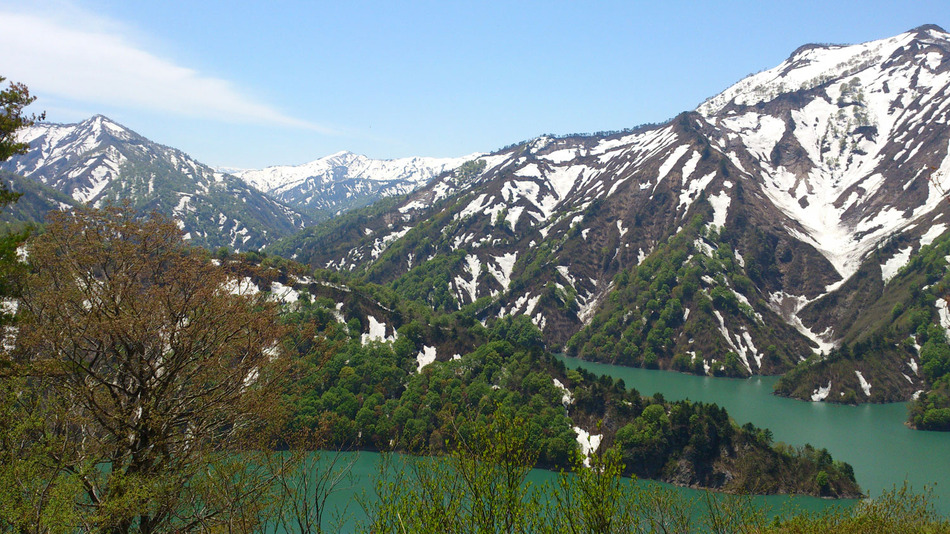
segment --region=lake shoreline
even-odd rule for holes
[[[950,434],[912,430],[905,425],[907,417],[907,402],[881,403],[866,403],[851,405],[801,401],[773,394],[773,386],[779,377],[758,375],[745,378],[726,378],[701,376],[684,373],[616,366],[557,355],[569,369],[580,367],[597,375],[605,374],[624,380],[626,387],[635,389],[646,395],[660,393],[668,400],[688,400],[717,404],[727,409],[731,417],[740,425],[749,422],[772,431],[775,440],[800,448],[808,442],[816,447],[827,448],[836,458],[852,465],[857,479],[864,493],[872,498],[905,482],[909,483],[915,491],[932,490],[938,513],[950,517],[950,488],[943,482],[950,479],[950,458],[941,452],[950,451]]]

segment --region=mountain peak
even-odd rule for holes
[[[373,159],[363,155],[344,150],[298,166],[277,166],[240,172],[237,176],[253,187],[283,202],[324,215],[370,203],[380,198],[407,193],[442,173],[456,168],[479,154],[453,158],[410,157],[395,159]]]
[[[107,124],[125,129],[125,127],[116,122],[110,118],[102,114],[96,114],[82,122],[82,124]]]
[[[934,24],[925,24],[912,29],[907,33],[925,33],[929,32],[934,31],[946,34],[948,32],[938,25]]]
[[[845,46],[843,45],[826,44],[816,43],[809,43],[801,46],[794,50],[789,56],[788,61],[811,50],[828,48],[838,46]]]
[[[224,176],[180,151],[148,140],[100,113],[78,123],[68,124],[39,123],[26,130],[30,147],[28,152],[4,162],[0,169],[16,173],[51,188],[81,204],[97,206],[127,199],[135,209],[156,210],[176,219],[188,238],[195,244],[212,247],[227,246],[236,249],[258,248],[295,231],[306,221],[304,217],[237,180]]]
[[[812,43],[808,43],[801,46],[794,50],[790,55],[787,61],[791,61],[797,57],[811,50],[822,49],[836,49],[845,48],[853,46],[860,46],[855,44]],[[925,24],[909,30],[900,35],[910,35],[916,38],[926,37],[930,37],[933,32],[944,34],[949,33],[937,24]],[[889,39],[883,39],[860,44],[868,44]],[[899,35],[890,39],[895,39],[901,37]]]
[[[96,114],[78,124],[77,132],[85,132],[85,135],[91,135],[98,139],[104,133],[111,137],[128,140],[139,136],[135,132],[104,115],[100,114]],[[69,127],[74,125],[63,125]]]
[[[916,66],[922,59],[917,57],[920,48],[950,41],[950,36],[937,25],[925,25],[895,36],[852,45],[826,44],[807,44],[796,49],[787,59],[777,66],[746,77],[716,96],[712,97],[698,106],[697,111],[707,117],[728,113],[730,109],[741,109],[768,102],[782,95],[823,86],[838,80],[848,79],[868,69],[876,69],[879,77],[911,79]],[[895,71],[885,68],[884,59],[905,56],[906,68]],[[932,71],[941,60],[936,56],[927,58],[925,68]],[[941,44],[938,48],[946,50],[950,48]]]

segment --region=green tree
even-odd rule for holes
[[[537,494],[526,480],[526,476],[537,460],[538,451],[529,446],[529,437],[523,420],[496,412],[490,421],[477,419],[463,422],[464,428],[456,428],[457,447],[445,458],[429,458],[407,459],[403,466],[384,468],[377,486],[377,503],[363,502],[369,520],[364,529],[373,532],[468,533],[514,533],[535,532],[542,517]]]
[[[21,83],[10,83],[6,89],[0,90],[0,161],[4,161],[14,155],[25,154],[30,145],[17,140],[17,133],[24,128],[28,127],[45,118],[45,113],[30,115],[24,114],[24,109],[36,100],[36,96],[31,96],[28,87]],[[5,77],[0,76],[0,84],[6,81]]]
[[[589,465],[584,464],[585,459],[579,453],[575,453],[574,469],[572,474],[562,473],[557,479],[557,488],[553,492],[553,514],[549,514],[555,523],[553,531],[577,533],[586,532],[596,533],[635,532],[634,528],[644,522],[641,516],[639,493],[631,487],[632,480],[625,480],[622,476],[624,467],[621,461],[621,452],[617,446],[599,454],[594,454],[587,460]]]
[[[941,377],[950,372],[950,345],[941,339],[931,337],[924,345],[921,349],[920,354],[922,370],[924,375],[932,384]]]
[[[33,408],[43,408],[44,423],[33,434],[55,468],[45,475],[50,481],[65,475],[77,480],[83,490],[74,505],[84,510],[82,528],[115,532],[153,532],[205,528],[217,521],[230,521],[238,510],[242,517],[255,499],[245,492],[223,491],[246,474],[233,454],[235,447],[251,445],[250,439],[281,411],[276,407],[284,360],[276,346],[280,335],[274,306],[261,294],[240,294],[226,271],[201,252],[184,246],[177,224],[156,214],[142,219],[126,208],[53,214],[45,232],[27,243],[29,267],[21,282],[17,346],[10,363],[15,375],[27,378]]]
[[[79,489],[75,478],[63,472],[54,477],[39,477],[39,473],[46,471],[50,464],[48,450],[56,450],[53,443],[42,443],[30,438],[41,432],[43,427],[42,411],[36,405],[36,398],[28,393],[26,379],[14,375],[6,346],[0,354],[0,420],[5,421],[0,427],[0,489],[0,531],[19,530],[30,532],[57,532],[69,530],[66,526],[76,517],[76,510],[69,506],[57,506],[52,503],[62,503],[61,494],[75,494]],[[44,118],[44,114],[28,116],[22,110],[35,100],[23,84],[11,83],[9,87],[0,91],[0,161],[25,152],[29,145],[16,140],[17,132]],[[7,299],[16,296],[13,280],[23,266],[17,260],[17,249],[27,237],[27,232],[0,236],[0,298]],[[0,208],[15,201],[20,195],[9,190],[5,184],[0,184]],[[5,306],[0,315],[0,325],[9,324],[14,319]],[[8,491],[20,484],[21,492]],[[0,75],[0,85],[6,79]],[[26,498],[26,494],[37,498]]]
[[[24,108],[36,100],[31,96],[27,87],[18,83],[11,83],[8,88],[0,90],[0,163],[15,155],[25,153],[30,145],[17,140],[17,132],[45,118],[45,112],[38,115],[24,115]],[[17,267],[16,250],[26,238],[27,232],[8,234],[0,237],[0,297],[12,297],[11,281]],[[0,183],[0,208],[18,199],[20,194],[10,191],[6,184]],[[0,75],[0,84],[7,80]],[[1,321],[8,322],[10,318],[5,316]]]

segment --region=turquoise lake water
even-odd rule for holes
[[[798,446],[808,443],[828,449],[836,459],[850,463],[862,488],[873,497],[906,481],[916,490],[932,486],[937,510],[950,517],[950,433],[912,431],[904,425],[907,413],[907,403],[879,404],[850,406],[805,402],[775,396],[770,392],[778,377],[755,377],[748,379],[734,379],[703,377],[678,373],[621,367],[560,357],[570,369],[581,367],[596,374],[604,374],[623,379],[628,388],[635,388],[644,396],[660,392],[668,400],[686,399],[717,404],[725,407],[739,426],[749,421],[757,426],[771,429],[775,440]],[[375,482],[380,476],[381,454],[368,452],[340,453],[352,463],[350,477],[328,501],[329,508],[348,517],[341,530],[350,532],[365,515],[360,504],[361,496],[373,495]],[[834,506],[852,506],[856,501],[784,496],[755,496],[753,501],[777,513],[788,508],[818,510]],[[661,485],[698,501],[702,498],[703,491],[676,487],[649,481],[636,481],[635,484]],[[549,471],[533,470],[528,479],[538,486],[557,476]]]
[[[739,425],[749,422],[772,431],[775,440],[798,446],[808,443],[820,448],[827,448],[836,459],[845,461],[853,465],[856,478],[864,491],[872,496],[907,481],[918,491],[927,486],[933,488],[937,509],[950,516],[950,433],[917,431],[906,427],[907,403],[871,404],[852,406],[800,401],[772,395],[772,387],[779,377],[754,377],[747,379],[735,379],[704,377],[672,372],[630,368],[560,357],[569,368],[581,367],[596,374],[606,374],[623,380],[628,388],[635,388],[644,396],[659,392],[668,400],[687,399],[717,404],[724,407]]]

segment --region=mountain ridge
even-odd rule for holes
[[[81,201],[94,204],[132,195],[179,218],[196,244],[261,247],[319,268],[341,270],[444,312],[476,305],[483,322],[514,313],[528,315],[552,347],[566,347],[586,357],[622,363],[729,376],[782,373],[808,364],[813,371],[796,373],[794,392],[829,389],[860,401],[905,399],[927,387],[929,379],[916,372],[901,379],[892,369],[907,367],[915,352],[885,350],[870,359],[853,359],[855,343],[902,344],[896,336],[910,336],[909,347],[924,346],[929,333],[906,329],[926,314],[939,325],[939,299],[930,302],[907,284],[904,273],[930,245],[942,243],[950,210],[944,200],[950,166],[950,34],[927,24],[893,37],[852,45],[804,45],[777,66],[743,78],[696,108],[661,124],[606,134],[542,136],[492,152],[439,162],[424,157],[389,160],[391,174],[361,175],[366,168],[385,168],[384,163],[343,151],[297,167],[272,167],[270,176],[239,173],[271,191],[267,197],[233,176],[200,165],[182,153],[150,142],[99,115],[85,122],[87,136],[49,128],[32,153],[10,170],[36,174],[41,167],[57,171],[43,180]],[[834,354],[845,370],[862,376],[836,391],[813,363]],[[224,206],[255,224],[224,228],[214,212]],[[917,315],[894,311],[897,327],[882,320],[880,309],[898,304]],[[161,194],[152,195],[154,175],[172,176]],[[946,261],[928,252],[927,273],[945,268]],[[295,234],[309,219],[338,218]],[[72,157],[54,157],[56,147],[71,146]],[[889,292],[900,285],[902,296],[897,303]],[[123,171],[133,180],[109,182]],[[213,191],[220,192],[215,203],[204,200]]]
[[[800,47],[781,65],[744,78],[697,108],[661,125],[607,136],[539,137],[475,159],[475,164],[446,173],[393,204],[285,240],[273,249],[317,267],[346,271],[447,311],[485,300],[483,320],[511,313],[529,315],[555,348],[580,335],[572,346],[582,354],[607,346],[599,357],[617,363],[619,348],[629,349],[629,364],[672,369],[674,360],[705,375],[718,368],[728,376],[784,372],[845,342],[852,324],[831,319],[846,299],[822,306],[845,287],[859,291],[868,302],[879,298],[914,254],[946,232],[948,211],[941,189],[950,161],[947,157],[950,68],[950,37],[939,28],[925,26],[897,36],[855,45]],[[655,253],[687,229],[696,216],[702,220],[693,237],[679,241],[676,264],[665,267],[669,282],[655,287],[640,274]],[[857,391],[858,400],[904,400],[924,385],[923,377],[913,376],[886,393]],[[880,284],[847,285],[857,272],[877,272]],[[863,375],[871,384],[890,380],[868,368]],[[610,302],[626,298],[629,304],[611,309]],[[625,284],[632,290],[625,298],[617,289]],[[671,322],[672,312],[687,315]]]
[[[30,145],[29,152],[0,164],[1,169],[21,175],[69,196],[78,204],[99,207],[112,203],[129,202],[132,208],[147,211],[156,210],[177,220],[187,238],[197,245],[213,248],[224,246],[237,250],[260,248],[303,227],[310,219],[262,194],[231,175],[217,172],[179,150],[154,142],[102,115],[96,115],[84,121],[72,124],[43,123],[34,125],[20,133],[20,139]]]
[[[371,203],[381,198],[409,193],[439,174],[453,169],[465,162],[481,155],[477,153],[455,158],[410,157],[391,159],[373,159],[347,151],[338,152],[300,165],[279,165],[257,170],[244,170],[235,174],[251,186],[268,195],[319,218],[337,215],[343,211]]]

